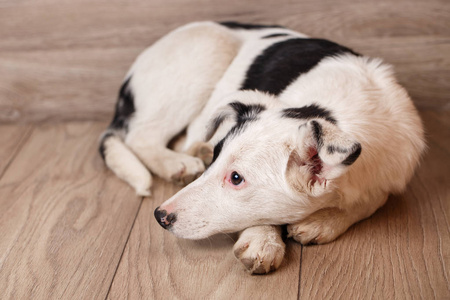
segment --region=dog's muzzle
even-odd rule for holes
[[[166,210],[160,210],[158,206],[154,211],[154,215],[159,224],[165,229],[169,229],[176,220],[176,216],[174,213],[170,213],[168,216]]]

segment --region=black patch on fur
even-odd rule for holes
[[[230,130],[226,135],[214,148],[213,153],[213,157],[212,161],[210,165],[212,165],[219,155],[223,148],[225,141],[231,137],[236,135],[243,131],[246,125],[249,122],[256,120],[259,114],[266,109],[264,105],[258,104],[247,105],[240,102],[233,102],[229,104],[233,109],[236,113],[235,119],[236,123]],[[219,120],[214,120],[214,124],[215,123],[220,121]],[[222,123],[223,118],[220,120]]]
[[[329,154],[333,154],[335,152],[341,153],[343,154],[348,152],[348,149],[341,148],[337,146],[331,145],[330,144],[327,148],[327,150]]]
[[[353,164],[360,155],[362,150],[361,144],[360,143],[356,143],[352,148],[351,151],[352,151],[350,155],[342,162],[343,165],[347,165],[348,166]]]
[[[106,152],[105,144],[106,140],[112,136],[117,134],[123,131],[128,132],[128,123],[130,118],[135,111],[134,101],[134,97],[130,89],[129,84],[131,79],[131,75],[122,85],[119,91],[118,99],[115,108],[115,112],[112,120],[108,128],[108,130],[103,136],[99,144],[99,152],[103,160],[105,160],[105,150]]]
[[[236,136],[242,132],[243,132],[247,124],[247,122],[245,121],[243,122],[239,122],[235,124],[227,134],[226,137],[227,138],[234,136]]]
[[[213,153],[213,157],[210,166],[214,163],[217,158],[222,150],[226,137],[219,141],[219,142],[214,148]]]
[[[334,124],[338,123],[337,122],[331,115],[330,111],[327,110],[315,104],[310,105],[297,108],[288,108],[283,110],[283,117],[298,119],[322,118]]]
[[[256,119],[259,113],[260,113],[266,109],[264,105],[258,104],[246,105],[240,102],[233,102],[229,104],[235,111],[236,113],[236,120],[238,123],[241,122],[251,121]]]
[[[131,78],[131,76],[123,83],[119,92],[118,100],[116,104],[114,117],[109,127],[114,129],[118,129],[118,130],[122,129],[126,131],[128,130],[128,121],[131,116],[135,111],[134,101],[134,97],[130,89],[129,85]]]
[[[267,35],[263,37],[262,38],[262,39],[266,39],[278,37],[284,36],[288,36],[290,34],[284,33],[276,33],[274,34]]]
[[[106,149],[104,144],[108,138],[109,138],[115,134],[112,132],[107,132],[107,133],[103,135],[99,144],[99,152],[103,160],[105,161],[105,153]]]
[[[317,151],[318,153],[323,145],[322,130],[322,126],[316,121],[311,121],[311,123],[313,127],[313,134],[318,146],[317,149]]]
[[[265,106],[258,104],[246,105],[240,102],[233,102],[229,104],[236,112],[236,120],[235,118],[236,123],[231,129],[229,133],[228,133],[226,137],[233,136],[231,135],[236,135],[241,132],[246,127],[247,122],[257,120],[258,114],[265,110]]]
[[[241,90],[257,90],[270,93],[274,95],[278,95],[293,81],[301,74],[309,71],[319,63],[324,57],[334,56],[346,53],[357,54],[350,49],[329,41],[320,39],[295,38],[279,42],[272,45],[265,49],[254,61],[247,71],[246,77],[241,87]]]
[[[221,115],[219,116],[213,120],[213,131],[215,132],[221,124],[222,124],[226,117],[226,115]]]
[[[265,106],[259,104],[253,105],[246,105],[240,102],[233,102],[228,105],[232,107],[236,114],[235,118],[236,124],[230,131],[227,135],[235,134],[242,130],[244,126],[247,121],[251,121],[256,119],[259,113],[265,110]],[[205,139],[209,140],[217,130],[219,127],[228,116],[225,114],[221,114],[213,120],[212,124],[212,128],[210,128]]]
[[[206,141],[210,140],[219,127],[223,122],[226,119],[227,115],[219,115],[219,116],[215,118],[212,122],[212,126],[209,127],[205,138]]]
[[[218,23],[220,24],[227,27],[231,29],[237,29],[254,30],[270,28],[283,28],[282,26],[276,25],[267,25],[255,24],[241,23],[233,21],[224,21],[226,22],[222,22]]]

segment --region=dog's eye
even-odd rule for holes
[[[239,174],[235,171],[233,172],[232,172],[230,180],[232,184],[237,186],[241,184],[244,180],[244,178]]]

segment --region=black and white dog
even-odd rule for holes
[[[288,224],[288,235],[301,243],[326,243],[335,239],[354,223],[369,216],[384,204],[389,194],[401,192],[412,176],[425,146],[423,128],[415,107],[405,91],[396,81],[391,67],[380,60],[362,56],[347,48],[326,40],[309,38],[302,34],[279,26],[250,25],[235,23],[197,22],[178,28],[158,41],[139,56],[126,76],[119,96],[113,121],[101,138],[100,151],[108,167],[133,187],[139,195],[149,195],[152,182],[150,171],[167,180],[189,185],[161,205],[155,212],[156,221],[177,236],[189,239],[201,239],[217,233],[242,231],[234,248],[235,254],[251,273],[266,273],[277,268],[283,259],[285,249],[279,225]],[[187,128],[186,138],[181,150],[176,152],[167,148],[169,140]]]

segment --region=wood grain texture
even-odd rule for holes
[[[349,0],[298,1],[142,0],[2,0],[0,6],[0,123],[48,121],[47,125],[20,126],[15,124],[0,127],[0,226],[0,298],[23,299],[126,299],[297,299],[412,299],[450,299],[450,172],[450,5],[448,0],[381,0],[377,1]],[[304,247],[301,255],[301,245],[288,241],[288,254],[280,270],[267,276],[249,276],[232,254],[233,236],[223,235],[197,242],[178,239],[158,226],[153,217],[153,209],[178,190],[171,185],[156,179],[152,198],[141,201],[131,189],[106,170],[97,153],[97,136],[106,125],[91,120],[109,121],[122,78],[135,57],[150,44],[171,30],[188,22],[209,19],[284,25],[312,36],[334,40],[365,54],[382,58],[394,65],[400,83],[405,86],[415,102],[423,111],[429,149],[415,177],[404,194],[391,197],[386,205],[370,218],[357,224],[335,242],[327,245]],[[86,120],[74,123],[54,124],[53,121]]]
[[[106,295],[140,204],[140,200],[126,184],[120,182],[110,173],[106,171],[96,151],[96,141],[105,124],[86,122],[82,124],[75,123],[41,126],[37,127],[0,181],[0,290],[2,299],[104,299]]]
[[[419,106],[433,109],[450,109],[448,98],[450,75],[448,66],[450,38],[450,12],[448,0],[403,0],[355,1],[351,0],[299,1],[235,1],[206,0],[136,1],[92,1],[84,0],[68,1],[46,0],[22,1],[7,0],[0,3],[0,95],[0,122],[55,120],[105,120],[111,117],[118,89],[121,81],[131,63],[140,52],[157,39],[173,29],[185,23],[198,20],[236,20],[246,22],[277,23],[316,37],[328,38],[351,47],[360,52],[382,57],[397,66],[399,80],[407,87],[413,98]]]
[[[4,173],[6,169],[29,136],[31,132],[31,126],[4,125],[0,125],[0,140],[2,145],[0,148],[0,179]]]
[[[331,244],[307,247],[303,249],[300,299],[416,299],[450,299],[450,218],[450,164],[449,160],[450,148],[450,113],[422,112],[427,130],[429,149],[420,167],[405,193],[399,196],[391,196],[386,205],[377,211],[372,217],[355,225],[339,239]]]
[[[200,241],[194,241],[179,239],[163,229],[157,223],[153,216],[153,210],[179,189],[158,179],[155,185],[153,197],[144,200],[110,291],[108,299],[297,299],[301,245],[288,241],[286,257],[280,268],[275,272],[265,276],[250,276],[233,256],[232,249],[236,235],[217,235],[209,239]]]

